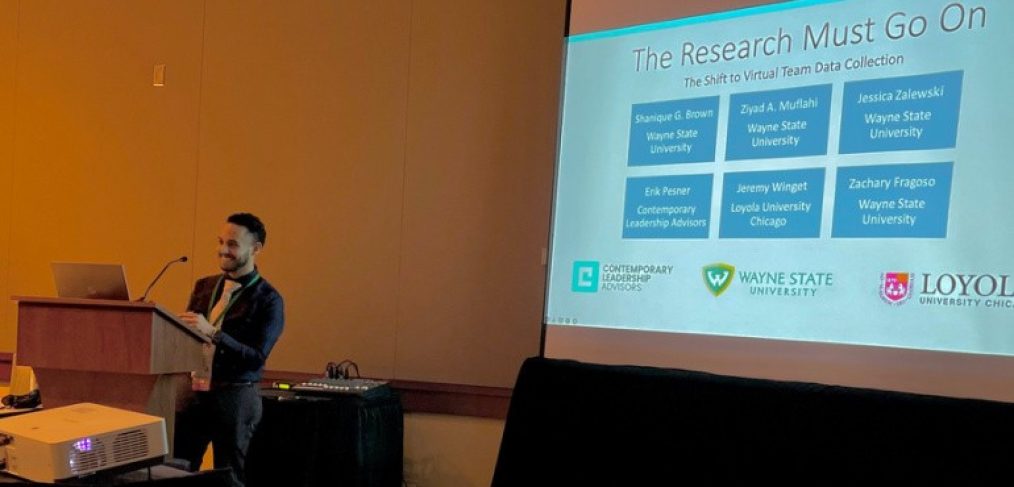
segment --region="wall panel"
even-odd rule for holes
[[[399,260],[400,222],[411,3],[407,1],[346,2],[296,1],[209,2],[201,125],[200,174],[197,199],[196,264],[200,274],[215,272],[214,240],[227,214],[244,209],[263,217],[269,234],[260,264],[263,275],[281,291],[286,301],[287,327],[267,366],[280,370],[321,371],[328,360],[355,359],[363,374],[380,377],[393,376]]]
[[[14,86],[16,63],[17,23],[19,2],[15,0],[0,0],[0,108],[0,165],[0,350],[9,351],[14,349],[15,337],[13,322],[13,304],[7,298],[9,294],[9,248],[11,191],[13,187],[11,177],[14,146],[14,134],[16,123],[16,112]]]
[[[129,289],[135,296],[140,294],[165,261],[191,251],[197,131],[197,117],[203,2],[174,0],[137,2],[32,0],[20,3],[16,86],[18,119],[11,180],[9,294],[53,296],[55,291],[49,266],[50,261],[120,262],[126,265]],[[190,274],[178,268],[166,276],[152,297],[170,306],[181,307],[190,287]],[[159,88],[152,85],[153,65],[167,64],[167,86]]]
[[[467,2],[435,0],[416,2],[413,18],[412,59],[410,86],[402,260],[402,305],[399,311],[397,378],[510,387],[523,358],[538,353],[545,275],[542,253],[547,244],[555,149],[565,1]]]
[[[624,27],[654,22],[664,19],[672,19],[702,15],[714,12],[719,12],[778,2],[783,0],[718,0],[674,2],[670,0],[640,0],[633,2],[618,2],[614,0],[572,0],[570,34],[577,34]]]
[[[452,486],[456,487],[477,486],[490,486],[504,426],[502,421],[479,418],[473,418],[426,414],[406,414],[404,424],[404,480],[408,486]]]

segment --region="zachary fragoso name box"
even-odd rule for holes
[[[838,168],[837,175],[832,238],[946,238],[953,164],[949,162],[934,163],[900,164]]]

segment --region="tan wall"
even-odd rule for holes
[[[18,18],[18,2],[14,0],[0,0],[0,350],[12,351],[14,347],[13,327],[9,325],[8,313],[12,307],[6,297],[10,295],[9,276],[9,248],[11,201],[10,195],[13,187],[12,170],[15,110],[14,77],[16,61],[17,24]]]
[[[413,33],[407,139],[397,347],[399,378],[512,387],[521,359],[538,353],[541,326],[530,326],[542,321],[545,272],[541,252],[547,247],[563,43],[564,1],[414,2]]]
[[[124,262],[131,292],[138,296],[166,260],[185,254],[193,259],[168,271],[152,296],[171,310],[182,310],[194,278],[216,272],[213,251],[218,229],[227,213],[249,209],[265,219],[270,234],[260,264],[264,275],[284,293],[288,327],[268,363],[269,369],[318,372],[326,362],[352,358],[368,376],[510,387],[522,358],[538,353],[545,269],[541,261],[549,223],[565,1],[538,0],[479,2],[393,0],[369,2],[322,0],[215,1],[7,0],[0,3],[0,100],[7,109],[0,111],[0,291],[5,295],[54,295],[50,261]],[[16,317],[13,304],[5,301],[0,316],[0,350],[14,350]],[[166,87],[152,87],[153,65],[166,64]]]
[[[503,421],[490,419],[426,414],[409,414],[405,416],[404,451],[404,479],[408,487],[475,487],[490,486],[504,426]]]
[[[284,293],[288,326],[269,366],[280,370],[321,371],[328,361],[355,360],[366,374],[394,378],[398,364],[395,352],[399,287],[398,264],[402,246],[401,223],[411,1],[344,2],[325,1],[292,3],[274,2],[209,2],[207,10],[197,212],[198,236],[194,252],[197,269],[214,270],[212,244],[223,217],[234,208],[248,208],[266,220],[269,234],[262,262],[262,273]],[[223,190],[228,183],[238,190]]]
[[[578,34],[624,27],[654,22],[661,20],[695,16],[710,13],[744,8],[765,4],[782,2],[787,0],[694,0],[688,1],[656,0],[641,0],[621,2],[614,0],[571,0],[570,34]]]
[[[203,6],[200,1],[120,2],[41,0],[20,2],[18,14],[14,106],[13,168],[5,231],[10,234],[8,293],[20,295],[51,295],[55,292],[49,268],[50,261],[122,262],[127,266],[129,287],[138,294],[167,258],[192,252],[200,82],[201,23]],[[190,276],[178,271],[167,276],[155,297],[177,307],[190,287]],[[171,88],[152,87],[152,67],[156,61],[170,65]],[[3,316],[3,344],[14,344],[14,317],[12,305],[5,301],[6,312]]]

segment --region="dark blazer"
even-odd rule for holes
[[[261,278],[250,287],[244,290],[229,309],[223,321],[212,367],[212,381],[217,382],[260,382],[266,359],[283,331],[284,325],[284,306],[282,297],[266,279]],[[222,274],[203,277],[196,282],[187,310],[207,316],[213,294],[221,296],[221,288],[215,293]]]

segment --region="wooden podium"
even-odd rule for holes
[[[164,417],[171,453],[175,414],[180,400],[190,392],[189,372],[200,368],[202,361],[202,344],[209,341],[206,337],[189,329],[172,314],[156,304],[92,299],[13,297],[18,303],[17,364],[32,366],[39,385],[44,407],[49,408],[82,402],[92,402]]]

